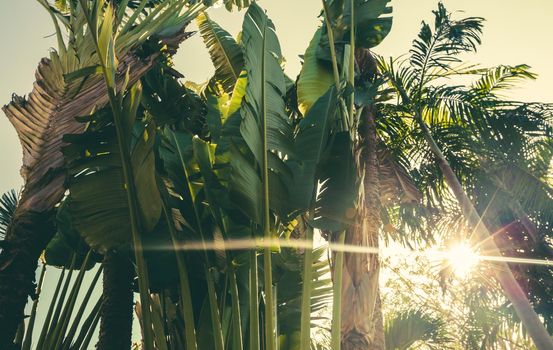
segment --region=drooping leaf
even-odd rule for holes
[[[79,232],[74,229],[68,202],[66,199],[58,208],[56,218],[56,226],[58,230],[44,251],[43,257],[46,264],[52,266],[70,268],[74,257],[76,266],[81,266],[90,250],[90,248],[84,241]],[[92,252],[87,265],[83,267],[88,270],[95,266],[96,263],[102,260],[101,256]]]
[[[209,52],[215,68],[215,74],[214,78],[222,87],[225,92],[232,93],[235,84],[239,77],[244,65],[243,53],[241,48],[232,36],[215,22],[208,17],[207,13],[202,13],[197,17],[197,21],[202,38]]]
[[[494,67],[486,71],[479,80],[474,83],[474,88],[482,94],[490,94],[511,88],[518,82],[526,79],[533,80],[537,78],[536,74],[532,73],[528,65],[520,64],[522,65],[511,66],[499,65],[501,66]]]
[[[332,68],[329,64],[321,61],[317,57],[317,51],[321,41],[322,28],[318,28],[305,53],[303,65],[300,74],[297,85],[298,107],[301,112],[305,115],[311,107],[334,83]]]

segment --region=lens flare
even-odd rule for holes
[[[463,279],[467,277],[480,261],[480,256],[475,252],[471,246],[466,243],[457,243],[448,250],[446,258],[455,275],[459,278]]]

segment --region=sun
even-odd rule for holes
[[[447,254],[446,258],[455,275],[459,278],[463,279],[467,277],[480,261],[480,258],[476,251],[468,244],[463,242],[464,243],[458,243],[450,247],[446,254]]]

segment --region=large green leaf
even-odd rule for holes
[[[228,93],[232,92],[235,84],[239,77],[244,65],[244,59],[242,49],[231,35],[214,21],[210,19],[207,13],[202,13],[197,18],[198,27],[203,40],[208,50],[215,67],[215,73],[214,80],[221,85],[224,91]]]
[[[331,65],[318,59],[317,54],[318,49],[321,42],[323,28],[319,28],[315,33],[305,53],[303,65],[299,77],[297,85],[298,109],[305,115],[314,103],[334,84],[334,80]]]
[[[282,54],[273,24],[260,7],[254,4],[247,11],[244,22],[242,40],[245,56],[245,69],[247,76],[247,84],[239,115],[230,115],[224,125],[223,135],[227,140],[221,145],[228,150],[232,148],[231,167],[231,189],[233,196],[247,215],[256,222],[260,223],[260,203],[262,172],[264,165],[264,158],[268,159],[271,208],[280,214],[287,213],[285,181],[279,177],[289,173],[283,160],[284,156],[293,156],[293,134],[291,125],[286,115],[284,99],[286,92],[285,76],[281,67]],[[239,122],[239,135],[236,134],[236,122]],[[228,147],[228,143],[234,143],[233,147]],[[262,154],[266,148],[267,155]]]
[[[43,256],[45,264],[60,267],[70,268],[73,258],[75,258],[75,266],[81,266],[90,250],[90,248],[84,241],[79,232],[74,229],[68,203],[70,201],[66,200],[58,207],[56,218],[56,226],[58,230],[44,251]],[[96,263],[101,261],[101,257],[96,254],[92,253],[85,268],[90,270]]]
[[[354,157],[352,151],[352,146],[349,134],[343,132],[332,135],[331,144],[328,154],[324,158],[320,165],[320,172],[319,177],[321,184],[316,203],[316,213],[315,218],[312,223],[315,227],[323,230],[338,231],[343,229],[353,222],[354,216],[350,214],[355,212],[358,187],[354,165]]]
[[[392,17],[385,17],[391,13],[393,9],[389,6],[390,0],[355,0],[355,21],[356,47],[365,48],[371,48],[380,44],[389,33],[392,26]],[[351,1],[345,1],[344,13],[342,22],[347,29],[351,26]]]
[[[242,122],[240,130],[245,141],[258,163],[262,164],[262,126],[265,121],[267,144],[268,150],[276,151],[290,155],[292,151],[292,129],[285,111],[284,97],[286,93],[285,77],[281,65],[282,55],[280,45],[272,22],[258,5],[253,4],[249,9],[244,19],[242,39],[245,53],[245,67],[247,72],[248,82],[245,101],[241,107]]]
[[[130,217],[126,192],[126,186],[123,179],[119,150],[115,136],[115,130],[111,122],[111,114],[104,109],[93,116],[93,122],[85,134],[67,136],[65,140],[70,143],[64,150],[70,176],[69,180],[70,200],[69,206],[75,228],[93,249],[104,251],[121,246],[130,242]],[[155,178],[155,159],[153,149],[155,141],[155,130],[153,126],[134,121],[137,106],[140,102],[137,95],[131,93],[126,99],[125,108],[128,119],[126,132],[132,141],[131,160],[141,218],[142,229],[147,232],[155,227],[161,215],[161,201]]]
[[[336,121],[337,106],[338,100],[336,89],[332,86],[313,106],[309,111],[305,117],[300,123],[295,142],[296,151],[295,152],[296,157],[291,160],[289,164],[293,172],[292,177],[292,189],[290,192],[290,201],[296,210],[307,210],[311,205],[317,183],[317,170],[322,160],[330,145],[329,139],[330,139],[332,127]]]

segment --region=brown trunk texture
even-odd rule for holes
[[[122,253],[110,252],[105,257],[103,263],[103,304],[100,312],[101,320],[99,336],[99,340],[97,344],[97,349],[102,350],[129,350],[131,346],[134,301],[133,288],[134,269],[128,257]]]
[[[14,219],[9,228],[0,253],[0,349],[14,349],[14,339],[18,328],[24,318],[24,308],[29,297],[34,298],[36,288],[35,279],[35,273],[39,256],[55,232],[52,213],[27,211],[22,214],[16,211]]]
[[[369,254],[346,253],[344,257],[344,267],[342,289],[342,339],[341,344],[342,350],[384,350],[384,335],[377,332],[383,332],[381,307],[379,297],[379,273],[380,267],[378,253]],[[361,131],[363,146],[356,152],[358,173],[359,179],[363,181],[360,191],[356,224],[348,229],[346,233],[346,244],[369,247],[378,249],[378,241],[381,224],[380,209],[380,188],[376,130],[374,109],[370,107],[366,107],[363,113],[363,119],[365,123]]]

